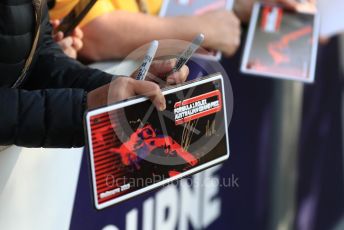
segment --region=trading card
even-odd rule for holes
[[[316,63],[316,57],[318,44],[319,28],[319,18],[317,14],[307,13],[302,13],[288,10],[280,6],[258,3],[256,3],[254,7],[247,38],[244,53],[241,69],[244,73],[276,78],[293,80],[312,83],[314,79]]]
[[[232,10],[233,0],[164,0],[160,12],[160,16],[163,17],[167,16],[170,17],[174,16],[191,15],[201,15],[207,13],[207,12],[222,9]],[[202,53],[195,53],[195,57],[203,58],[209,60],[221,60],[222,56],[221,52],[212,50],[203,50]]]
[[[227,130],[226,107],[222,75],[216,74],[199,80],[195,80],[175,87],[166,88],[163,92],[166,98],[167,109],[159,113],[147,98],[139,97],[87,112],[85,119],[87,130],[87,138],[91,167],[95,207],[101,209],[133,197],[223,162],[229,157],[229,146]]]

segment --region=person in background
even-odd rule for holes
[[[149,14],[140,13],[138,1],[134,0],[98,0],[98,1],[80,24],[84,34],[84,45],[80,52],[80,57],[93,61],[98,61],[107,59],[120,58],[127,56],[130,52],[154,39],[158,40],[163,39],[177,39],[191,41],[198,33],[203,33],[205,37],[204,47],[215,50],[220,50],[226,55],[233,55],[240,44],[240,21],[233,12],[224,10],[213,11],[197,16],[187,16],[162,18],[157,16],[163,0],[146,0]],[[80,1],[78,0],[53,0],[50,16],[54,19],[61,19],[68,14],[71,9]]]
[[[254,1],[248,0],[236,0],[234,3],[233,11],[225,10],[220,10],[210,11],[198,16],[160,17],[157,16],[160,10],[163,0],[98,0],[91,10],[87,15],[80,25],[84,33],[84,45],[80,52],[80,58],[92,61],[98,61],[117,58],[125,58],[130,52],[152,40],[169,39],[192,40],[197,34],[202,33],[205,35],[204,48],[222,51],[225,56],[230,56],[234,55],[240,45],[241,35],[241,21],[247,24]],[[80,0],[50,0],[51,4],[50,16],[54,19],[61,19],[66,16],[69,12]],[[299,7],[293,0],[276,0],[293,8]],[[147,9],[142,9],[141,5],[146,5]],[[143,14],[142,11],[148,11]],[[112,44],[118,44],[116,47]]]

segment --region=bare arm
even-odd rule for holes
[[[202,16],[186,17],[163,18],[136,13],[131,13],[123,11],[114,11],[114,12],[101,16],[92,21],[83,27],[84,37],[84,46],[81,52],[82,57],[95,61],[107,59],[124,57],[133,50],[155,39],[171,39],[192,40],[195,35],[201,32],[205,34],[206,39],[204,44],[206,48],[216,49],[220,50],[229,55],[233,54],[236,50],[240,43],[240,22],[233,13],[225,11],[220,11],[210,12]]]

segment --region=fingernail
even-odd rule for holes
[[[164,103],[160,103],[159,108],[160,111],[164,111],[166,108],[166,104]]]

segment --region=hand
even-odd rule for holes
[[[145,79],[156,83],[160,85],[161,86],[178,84],[184,82],[189,73],[189,70],[187,66],[183,66],[181,70],[178,72],[173,73],[167,76],[165,75],[167,74],[175,67],[177,63],[177,59],[171,59],[167,60],[155,60],[151,65],[148,73],[147,74]],[[137,69],[131,76],[131,78],[137,79],[136,78],[138,71]]]
[[[234,54],[240,45],[240,39],[241,33],[240,20],[236,17],[234,13],[224,10],[220,10],[216,11],[211,11],[196,17],[195,20],[194,25],[200,25],[200,29],[205,36],[204,46],[207,48],[223,51],[224,55],[229,56]]]
[[[83,39],[83,33],[80,28],[76,28],[71,35],[72,36],[64,37],[64,33],[60,31],[56,31],[56,32],[53,36],[54,41],[58,44],[66,55],[70,57],[76,59],[78,51],[83,47],[82,37]],[[59,20],[50,21],[55,31],[61,22]]]
[[[87,98],[87,105],[89,109],[98,107],[113,103],[122,100],[129,98],[136,95],[142,95],[147,97],[151,100],[158,110],[163,111],[166,107],[166,102],[164,97],[160,89],[159,85],[151,81],[162,81],[166,80],[168,84],[175,84],[180,83],[185,81],[189,73],[189,70],[187,66],[183,66],[181,70],[167,77],[167,79],[164,79],[164,76],[172,70],[175,64],[175,60],[170,60],[166,61],[156,61],[152,63],[147,80],[145,81],[139,81],[134,79],[134,74],[130,77],[119,77],[114,80],[110,83],[106,85],[96,89],[88,93]]]
[[[300,12],[311,13],[315,13],[317,11],[316,0],[308,0],[303,3],[298,3],[296,6],[296,10]]]

